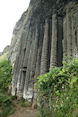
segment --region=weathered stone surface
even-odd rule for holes
[[[14,63],[13,75],[12,84],[12,95],[15,95],[15,92],[18,97],[22,97],[22,96],[30,101],[34,98],[34,100],[37,96],[36,97],[36,92],[34,88],[37,81],[37,77],[41,74],[43,74],[49,71],[50,68],[54,66],[62,66],[62,61],[65,60],[65,56],[78,57],[78,1],[76,0],[66,0],[31,0],[30,3],[28,10],[24,13],[22,17],[17,24],[15,29],[14,30],[14,34],[13,39],[11,45],[12,50],[10,52],[10,56],[12,64]]]

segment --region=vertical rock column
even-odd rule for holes
[[[78,58],[78,22],[77,24],[78,20],[78,14],[76,13],[77,14],[73,14],[72,19],[72,54],[73,58]]]
[[[28,60],[29,59],[28,61],[26,74],[24,85],[23,98],[26,99],[32,98],[32,93],[31,91],[31,95],[27,93],[28,91],[29,82],[30,76],[30,71],[31,61],[32,53],[32,49],[31,50],[30,48],[29,56]],[[32,47],[32,46],[31,44],[31,49]],[[30,97],[29,98],[29,96],[30,96]]]
[[[34,44],[33,47],[32,59],[31,64],[31,69],[29,82],[28,93],[30,90],[31,89],[33,95],[32,98],[34,98],[34,91],[35,79],[35,75],[36,65],[38,53],[39,39],[39,33],[38,24],[36,27],[36,31],[34,43],[32,44]]]
[[[20,61],[23,61],[24,54],[23,49],[21,49],[23,43],[24,42],[20,40],[20,47],[18,55],[17,54],[16,60],[14,66],[14,72],[13,70],[14,74],[13,72],[12,85],[12,95],[14,96],[16,94],[16,90],[19,90],[17,88],[17,84],[20,84],[21,80],[20,82],[19,77],[20,79],[19,74],[21,75],[19,71],[20,71],[20,67],[22,67],[22,62]],[[20,58],[19,56],[20,54]],[[24,38],[23,39],[24,41]],[[17,63],[18,63],[18,64],[17,65]]]
[[[48,43],[49,45],[49,40],[48,31],[49,27],[48,20],[46,20],[45,23],[45,30],[44,35],[43,46],[42,51],[41,64],[40,74],[45,74],[48,70],[48,45],[49,47]]]
[[[63,52],[63,47],[62,43],[63,37],[63,20],[61,16],[58,16],[58,28],[57,26],[58,32],[58,36],[57,34],[58,38],[57,45],[58,46],[57,49],[58,47],[57,52],[57,63],[58,67],[62,66]]]
[[[37,83],[37,78],[40,74],[40,70],[41,62],[42,48],[43,42],[44,31],[42,23],[40,26],[38,37],[38,48],[37,53],[36,66],[35,71],[34,82],[34,86],[33,99],[34,103],[37,99],[37,89],[35,89],[36,81]]]
[[[14,74],[12,80],[12,93],[11,91],[12,96],[15,96],[16,92],[16,89],[17,81],[15,81],[15,77],[17,80],[16,74]]]
[[[67,22],[67,56],[72,56],[72,23],[71,14],[70,16],[68,9],[67,11],[67,16],[66,14]]]
[[[26,48],[27,46],[26,45],[28,40],[27,39],[28,34],[26,37],[26,34],[28,33],[24,32],[23,31],[22,37],[20,38],[22,38],[21,42],[21,46],[22,48],[19,55],[20,55],[20,58],[18,62],[20,63],[18,63],[19,65],[19,69],[20,67],[18,74],[17,87],[17,95],[20,99],[23,95],[23,92],[25,79],[26,72],[26,68],[23,67],[23,63],[25,56],[26,52]]]
[[[76,36],[77,40],[77,59],[78,57],[78,12],[74,15],[76,15],[76,29],[77,35],[76,33],[77,38]]]
[[[39,31],[39,40],[38,44],[39,42],[38,47],[37,59],[35,73],[35,77],[34,78],[35,82],[37,82],[37,78],[40,74],[41,59],[42,51],[43,40],[44,32],[43,25],[41,23]]]
[[[77,59],[78,57],[78,25],[77,27]]]
[[[63,62],[66,58],[67,54],[67,22],[66,17],[64,17],[63,22]]]
[[[51,49],[51,53],[50,64],[50,68],[54,66],[57,66],[57,15],[55,13],[52,17],[52,36]]]
[[[23,67],[27,68],[28,61],[30,50],[31,44],[31,40],[32,36],[31,38],[32,33],[30,29],[30,32],[28,34],[27,38],[28,38],[26,46],[26,50],[23,62]],[[25,42],[24,41],[24,43],[25,43]]]
[[[32,38],[33,42],[32,40],[30,47],[28,60],[27,67],[25,80],[24,87],[23,95],[24,99],[31,100],[33,95],[32,83],[30,81],[30,79],[31,75],[30,77],[31,69],[32,57],[34,44],[34,39],[33,41],[34,37],[34,33],[32,37],[33,39]],[[30,88],[30,83],[31,85],[31,86]]]
[[[17,89],[17,96],[20,98],[24,97],[23,96],[24,83],[25,81],[26,71],[24,69],[20,69],[18,78]]]
[[[75,31],[76,36],[76,40],[77,44],[76,43],[77,50],[77,54],[76,58],[78,58],[78,12],[74,15],[76,15],[76,33]]]
[[[38,33],[38,27],[36,27],[36,33],[34,42],[33,53],[32,57],[31,70],[31,79],[29,80],[34,80],[35,72],[37,59],[38,51],[38,41],[39,43],[38,35],[39,31]]]

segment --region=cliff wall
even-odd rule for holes
[[[36,97],[36,92],[34,88],[37,81],[37,76],[41,75],[39,74],[44,74],[49,71],[50,68],[54,66],[62,66],[62,61],[65,60],[65,56],[78,57],[78,1],[76,0],[31,0],[30,3],[28,10],[23,14],[23,20],[18,22],[15,28],[15,30],[13,38],[14,41],[12,45],[11,43],[11,49],[13,46],[13,50],[11,51],[12,55],[11,57],[12,57],[16,56],[13,61],[14,61],[13,77],[12,82],[12,95],[16,95],[14,94],[16,93],[18,97],[22,97],[22,96],[26,99],[30,99],[28,100],[35,99]]]

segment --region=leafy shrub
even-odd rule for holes
[[[6,60],[3,56],[1,59],[0,57],[1,62],[0,60],[0,108],[1,110],[0,117],[6,117],[14,112],[15,108],[13,104],[13,102],[12,97],[8,95],[8,88],[10,84],[11,86],[12,74],[11,76],[12,68],[10,62],[11,61]]]
[[[0,117],[7,117],[11,114],[14,113],[15,109],[13,105],[11,105],[8,107],[3,108],[3,110],[1,114],[0,112]]]
[[[12,73],[12,68],[10,62],[11,61],[5,60],[1,62],[0,63],[0,92],[4,92],[2,91],[6,92],[8,89],[8,87],[11,83],[12,78],[11,71]]]
[[[12,101],[11,97],[0,93],[0,107],[4,107],[5,106],[6,107],[12,104]]]
[[[77,93],[78,87],[78,60],[76,59],[70,59],[66,62],[65,60],[63,63],[64,64],[63,67],[55,67],[51,68],[49,73],[47,73],[44,75],[38,77],[38,81],[37,85],[38,89],[38,100],[40,104],[39,111],[40,109],[41,117],[78,117],[78,91]]]

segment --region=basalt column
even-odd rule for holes
[[[40,26],[38,40],[39,38],[38,47],[38,52],[37,50],[38,54],[37,52],[37,58],[35,72],[34,81],[34,85],[33,90],[34,88],[33,94],[33,98],[35,102],[37,99],[37,89],[35,89],[36,81],[37,83],[37,78],[40,74],[40,70],[41,62],[42,48],[43,43],[44,29],[42,23]]]
[[[67,22],[66,17],[64,17],[63,22],[63,62],[66,58],[67,54]]]
[[[72,53],[74,58],[78,58],[78,13],[74,13],[76,14],[73,14],[72,19]]]
[[[63,19],[63,60],[65,60],[66,56],[68,56],[74,58],[78,58],[78,4],[74,2],[69,2],[71,3],[68,3],[67,7],[66,5],[65,15]]]
[[[33,52],[32,56],[31,69],[31,79],[29,80],[34,80],[35,72],[37,59],[38,51],[39,39],[38,35],[39,37],[39,31],[37,26],[36,30],[36,34],[34,42]]]
[[[27,47],[26,45],[26,50],[23,62],[23,67],[26,68],[27,68],[28,59],[30,50],[31,45],[31,41],[32,35],[31,37],[32,33],[30,29],[29,31],[30,31],[28,34],[26,40],[27,38],[27,45],[26,43]]]
[[[12,95],[14,96],[18,92],[18,93],[20,93],[20,87],[21,87],[20,81],[21,82],[21,78],[20,77],[21,77],[21,74],[22,72],[21,71],[23,70],[19,68],[22,68],[22,64],[24,63],[22,62],[24,58],[25,52],[24,48],[21,49],[22,46],[24,41],[25,32],[22,34],[22,40],[20,41],[20,49],[18,55],[17,54],[16,61],[15,61],[14,70],[13,70],[14,75],[13,75],[13,79],[12,79]],[[19,57],[20,54],[20,57]],[[22,86],[23,86],[23,83]],[[19,63],[17,64],[17,63]],[[18,90],[18,91],[17,90]],[[17,92],[16,91],[17,91]],[[21,91],[22,92],[22,91]],[[18,94],[17,95],[18,95]]]
[[[34,34],[32,32],[32,39],[33,41],[31,43],[29,52],[28,61],[26,64],[27,67],[25,80],[24,87],[23,95],[24,99],[32,99],[33,91],[32,87],[31,89],[32,85],[31,83],[31,87],[29,87],[29,86],[31,82],[29,82],[30,80],[31,67],[32,59],[33,50],[34,44]],[[28,46],[28,48],[29,48],[29,47]]]
[[[26,75],[26,70],[22,68],[23,69],[20,69],[18,78],[17,87],[17,95],[19,98],[23,97],[24,84]]]
[[[27,48],[29,46],[30,47],[31,46],[30,36],[31,36],[31,31],[29,37],[28,37],[28,40],[26,40],[26,42],[25,42],[26,36],[22,35],[22,49],[21,49],[21,53],[20,54],[21,57],[20,57],[19,66],[20,66],[19,75],[18,75],[18,80],[17,80],[17,95],[19,98],[23,96],[23,90],[24,90],[24,82],[25,82],[25,77],[26,77],[26,70],[28,69],[26,68],[26,63],[25,66],[23,66],[23,63],[26,57],[25,55],[27,55],[27,57],[29,57],[29,51],[30,51],[30,48],[29,48],[29,51],[27,51],[28,50],[28,48]],[[26,46],[28,44],[28,46]],[[24,45],[24,44],[26,44]],[[23,36],[24,36],[24,37]],[[28,52],[28,53],[27,53]],[[28,60],[28,59],[27,60]]]
[[[62,43],[63,37],[63,18],[60,16],[58,16],[58,22],[57,27],[58,25],[57,30],[58,30],[57,35],[58,40],[57,41],[57,65],[58,67],[62,66],[63,54],[63,47]]]
[[[30,90],[31,89],[33,95],[32,98],[34,98],[34,87],[35,81],[35,77],[36,73],[35,75],[36,68],[37,58],[38,54],[39,40],[39,26],[37,24],[36,31],[35,38],[34,42],[32,55],[31,68],[30,76],[29,83],[28,93]],[[37,77],[36,78],[37,80]]]
[[[41,64],[40,74],[45,74],[48,70],[48,52],[49,42],[49,38],[48,34],[49,26],[48,20],[46,20],[45,23],[45,28],[44,37],[42,51]]]
[[[66,17],[67,21],[67,56],[72,56],[72,19],[70,14],[67,8],[67,13]]]
[[[51,55],[50,64],[50,68],[54,66],[57,66],[57,15],[55,13],[52,17],[52,36],[51,49]]]
[[[40,25],[39,38],[38,50],[37,59],[35,73],[34,81],[35,80],[34,82],[36,83],[37,82],[37,78],[40,74],[40,70],[41,62],[42,48],[43,44],[44,32],[44,28],[42,24]]]

